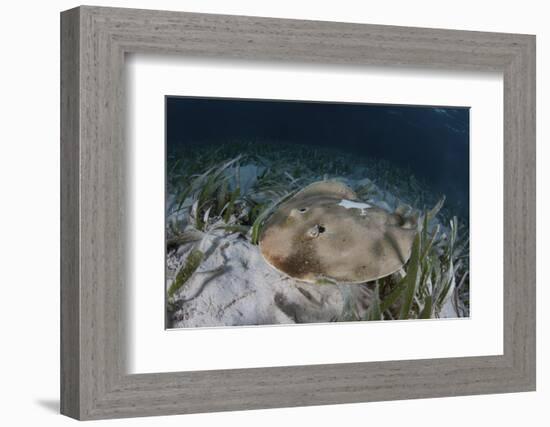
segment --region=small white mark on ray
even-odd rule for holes
[[[362,216],[366,216],[367,212],[365,211],[373,206],[366,203],[359,202],[355,202],[350,200],[344,199],[342,199],[338,206],[342,206],[346,208],[347,209],[360,209],[361,211],[360,215]]]

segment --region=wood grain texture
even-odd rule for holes
[[[62,13],[62,92],[61,96],[62,140],[62,269],[62,370],[61,387],[62,413],[78,419],[92,419],[297,406],[535,390],[535,36],[446,30],[125,9],[82,7]],[[289,61],[295,64],[315,63],[351,67],[370,65],[467,70],[501,71],[504,75],[504,196],[504,355],[496,356],[208,371],[128,375],[125,368],[126,349],[125,294],[129,275],[126,254],[129,237],[125,220],[127,205],[126,165],[124,56],[128,53],[175,54],[190,57],[234,58],[248,60]]]
[[[61,140],[60,161],[62,166],[61,175],[61,245],[61,335],[60,339],[61,351],[61,376],[60,380],[61,392],[61,412],[76,418],[80,413],[80,388],[79,375],[80,371],[79,342],[79,302],[80,298],[79,279],[79,163],[79,77],[79,10],[72,10],[65,13],[61,22],[61,78],[62,98],[60,115],[61,119],[61,127],[60,132]]]

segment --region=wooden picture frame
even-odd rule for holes
[[[61,13],[61,413],[81,420],[221,411],[525,391],[535,390],[535,37],[530,35],[493,33],[188,13],[81,6]],[[124,96],[124,62],[126,53],[161,53],[205,57],[281,60],[305,63],[423,67],[453,70],[486,70],[504,73],[504,320],[503,355],[416,360],[126,375],[125,366],[126,327],[124,323],[124,295],[126,271]]]

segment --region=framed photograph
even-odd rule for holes
[[[61,412],[79,420],[313,405],[535,390],[535,36],[527,35],[367,25],[83,6],[61,13]]]
[[[167,328],[261,325],[376,320],[469,317],[469,112],[468,108],[245,99],[166,97],[166,200]]]

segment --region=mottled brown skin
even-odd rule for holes
[[[308,186],[278,208],[267,221],[260,239],[260,247],[263,255],[269,264],[286,275],[303,281],[317,283],[327,282],[346,283],[361,283],[389,275],[400,269],[408,260],[416,230],[415,221],[398,213],[391,213],[376,207],[365,209],[349,208],[339,205],[342,200],[358,200],[353,191],[343,184],[332,181],[321,181]]]

